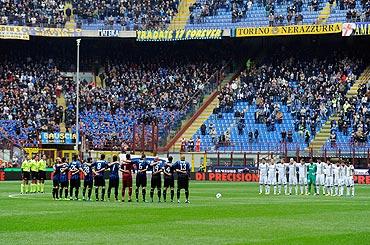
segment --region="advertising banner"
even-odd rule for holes
[[[15,26],[8,26],[0,25],[0,39],[10,39],[25,40],[29,40],[29,34],[28,29],[27,27]]]
[[[341,33],[342,27],[342,23],[333,23],[335,24],[313,25],[293,25],[289,26],[261,27],[256,27],[236,28],[234,35],[236,37],[243,37],[266,36],[273,36],[296,35],[319,34]]]
[[[223,34],[223,30],[219,29],[202,29],[198,30],[160,30],[136,31],[136,41],[172,41],[180,40],[199,39],[221,39]]]
[[[57,132],[53,133],[43,132],[41,134],[41,143],[44,144],[75,144],[76,142],[76,137],[77,137],[75,133],[69,133]]]
[[[360,23],[344,23],[342,26],[342,36],[357,36],[366,35],[370,35],[370,23],[366,23],[362,22]]]

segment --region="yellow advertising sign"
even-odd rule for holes
[[[29,40],[30,36],[29,38],[28,28],[23,27],[19,26],[6,26],[0,25],[0,39],[12,39],[25,40]]]
[[[292,35],[296,35],[317,34],[321,34],[340,33],[342,30],[342,23],[333,23],[335,24],[313,25],[297,25],[287,26],[265,27],[258,27],[236,28],[235,30],[234,37],[242,37],[265,36],[269,36]]]
[[[203,29],[197,30],[193,29],[195,30],[170,30],[138,31],[136,33],[136,40],[139,41],[173,41],[178,40],[199,39],[220,39],[222,38],[223,30],[219,29]]]

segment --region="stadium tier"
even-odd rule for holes
[[[156,1],[152,0],[143,2],[129,1],[100,0],[91,2],[75,1],[32,1],[9,0],[0,2],[0,20],[2,25],[20,25],[48,27],[79,27],[86,30],[95,30],[107,28],[119,30],[143,30],[166,29],[175,18],[179,11],[180,1],[176,0]],[[361,22],[368,21],[370,17],[370,0],[349,1],[341,0],[336,1],[332,0],[327,2],[320,0],[304,1],[300,0],[288,1],[262,1],[242,0],[238,1],[222,0],[198,0],[193,4],[188,0],[184,0],[184,7],[189,5],[189,16],[184,9],[179,18],[188,29],[198,29],[221,28],[225,29],[241,27],[275,26],[299,24],[315,24],[345,22]]]

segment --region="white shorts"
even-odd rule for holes
[[[299,177],[299,184],[302,185],[307,185],[307,177]]]
[[[326,177],[325,186],[329,187],[333,186],[333,177],[332,176],[328,176]]]
[[[341,177],[339,180],[339,185],[342,186],[346,184],[346,180],[345,177]]]
[[[318,174],[316,177],[316,185],[325,185],[325,175],[323,174]]]
[[[272,176],[268,176],[268,184],[271,185],[276,185],[276,175],[275,174]]]
[[[268,181],[267,180],[267,175],[260,175],[259,182],[259,184],[263,184],[266,185]]]
[[[334,176],[333,181],[334,186],[336,186],[340,185],[340,179],[338,177]]]
[[[354,184],[354,181],[352,176],[350,177],[346,177],[345,180],[345,185],[347,186],[351,186],[351,188]]]
[[[287,184],[286,175],[278,175],[278,184],[281,184],[286,185]]]
[[[298,177],[294,176],[289,175],[289,185],[297,185],[297,178]]]

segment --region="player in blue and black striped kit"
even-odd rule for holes
[[[150,165],[152,168],[151,187],[150,194],[151,202],[153,202],[154,193],[154,189],[157,188],[158,202],[160,202],[161,198],[161,172],[163,171],[163,167],[161,162],[157,156],[152,163]]]
[[[60,191],[59,195],[61,199],[62,198],[63,190],[65,191],[65,199],[67,199],[68,195],[68,189],[69,185],[68,178],[68,163],[66,163],[66,158],[64,157],[63,156],[62,161],[60,168],[60,179],[59,177],[60,185]]]
[[[190,165],[189,163],[185,161],[185,156],[181,156],[180,161],[177,161],[173,166],[173,167],[177,173],[178,177],[177,194],[178,203],[180,203],[180,191],[181,189],[185,189],[185,194],[186,198],[185,203],[189,203],[189,183],[190,169]]]
[[[145,199],[146,193],[147,180],[147,176],[146,174],[149,164],[146,159],[146,158],[145,154],[142,154],[141,158],[137,161],[135,162],[137,174],[136,177],[136,191],[135,189],[136,194],[136,198],[137,202],[139,201],[138,196],[139,198],[139,189],[140,185],[142,187],[142,191],[143,201],[146,202],[146,197]]]
[[[84,164],[83,164],[82,168],[84,172],[84,181],[83,196],[83,200],[85,200],[91,201],[91,197],[93,185],[93,180],[92,163],[92,159],[90,156]],[[88,197],[86,200],[85,198],[86,193],[86,189],[88,189]]]
[[[103,153],[100,158],[100,160],[96,161],[93,165],[93,172],[95,176],[94,178],[95,186],[95,191],[96,201],[99,201],[99,187],[101,187],[102,188],[101,201],[104,201],[105,191],[105,182],[104,173],[106,169],[108,164],[107,163],[105,160],[105,156]]]
[[[54,170],[53,175],[53,189],[52,193],[54,201],[59,199],[59,186],[60,182],[61,166],[61,159],[58,157],[56,160],[56,162],[53,167]]]
[[[78,199],[80,184],[80,172],[83,172],[83,169],[81,168],[81,164],[76,155],[74,157],[73,155],[72,161],[69,165],[68,168],[71,174],[70,185],[70,200],[73,200],[73,189],[75,189],[75,200],[79,200]]]
[[[108,200],[110,200],[111,190],[113,188],[114,188],[115,200],[118,201],[118,197],[119,179],[119,175],[120,163],[118,162],[118,158],[115,154],[113,157],[113,162],[108,164],[108,165],[110,169],[109,183],[108,192]]]

